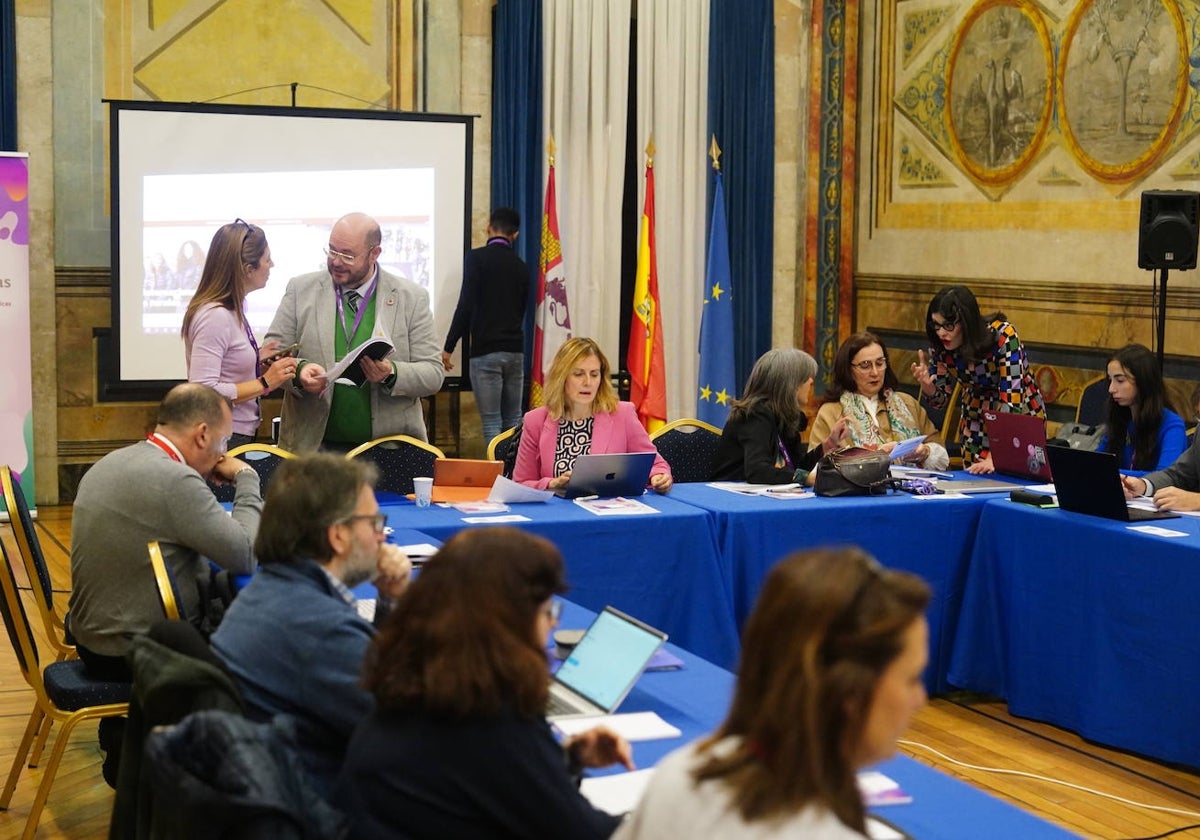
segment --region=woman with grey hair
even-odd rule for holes
[[[822,455],[840,447],[847,430],[847,419],[843,418],[834,425],[825,439],[810,451],[800,437],[808,422],[803,408],[808,401],[817,370],[817,363],[811,355],[796,348],[777,348],[769,351],[757,360],[750,374],[741,399],[734,401],[714,459],[712,480],[742,480],[758,484],[810,483],[810,472]]]

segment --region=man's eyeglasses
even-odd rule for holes
[[[886,357],[882,357],[874,360],[867,360],[860,362],[851,364],[851,366],[865,373],[875,370],[882,370],[887,368],[888,364]]]
[[[340,522],[343,523],[349,523],[358,520],[367,520],[371,522],[373,530],[379,533],[383,533],[388,519],[388,515],[383,513],[377,513],[375,514],[358,514],[347,517]]]
[[[559,599],[553,597],[546,608],[545,612],[552,622],[557,623],[560,619],[563,607],[563,602]]]
[[[323,251],[329,259],[336,259],[343,263],[347,267],[353,266],[357,259],[356,255],[340,252],[327,247]]]
[[[953,331],[958,324],[958,320],[948,320],[941,322],[930,319],[928,323],[930,329],[936,332],[944,332],[948,333]]]

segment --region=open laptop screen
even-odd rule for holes
[[[641,674],[646,664],[666,638],[665,634],[623,614],[608,606],[596,619],[553,677],[575,692],[608,711],[614,709],[626,695]]]

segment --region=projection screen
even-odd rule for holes
[[[238,217],[263,227],[275,265],[266,288],[247,295],[245,311],[259,339],[269,325],[289,278],[325,267],[324,249],[333,222],[346,212],[363,211],[380,221],[382,237],[381,267],[406,277],[428,290],[439,340],[445,336],[458,298],[464,254],[469,244],[472,117],[346,110],[110,101],[112,217],[112,329],[114,353],[101,391],[116,399],[166,387],[187,377],[180,325],[215,230]]]

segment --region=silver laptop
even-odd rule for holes
[[[569,498],[591,495],[602,497],[631,496],[640,495],[644,492],[657,452],[651,452],[579,455],[576,460],[566,487],[556,492],[560,495]]]
[[[955,478],[953,479],[938,479],[934,481],[937,487],[945,493],[956,493],[969,494],[1002,492],[1006,493],[1024,486],[1018,483],[995,479],[981,478]]]
[[[547,719],[604,715],[612,713],[624,699],[642,673],[647,663],[667,638],[666,634],[608,605],[598,616],[552,677],[547,713]]]

